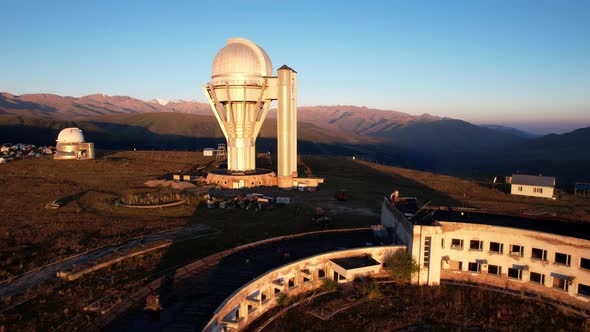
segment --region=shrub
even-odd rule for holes
[[[277,300],[277,303],[279,306],[286,307],[288,306],[293,302],[291,297],[288,295],[284,293],[282,294],[281,294]]]
[[[156,205],[170,203],[176,201],[182,200],[184,198],[180,193],[172,191],[160,191],[156,192],[142,193],[129,194],[124,196],[121,200],[124,204],[133,205]]]
[[[379,283],[375,280],[371,278],[367,278],[361,281],[360,290],[361,295],[370,299],[378,297],[382,295]]]
[[[397,282],[401,283],[405,283],[409,282],[413,274],[420,270],[419,266],[410,254],[403,250],[399,250],[395,251],[392,251],[386,254],[384,261],[384,268],[389,274],[391,278]]]
[[[323,291],[334,291],[337,289],[338,283],[336,280],[326,279],[328,278],[324,279],[320,288]]]

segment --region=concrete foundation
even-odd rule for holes
[[[206,180],[208,184],[213,184],[223,188],[232,189],[249,188],[263,186],[277,186],[277,178],[275,173],[267,169],[256,169],[254,172],[248,172],[232,173],[226,170],[221,170],[210,172],[207,177]]]

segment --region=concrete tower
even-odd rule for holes
[[[297,87],[297,73],[284,64],[278,71],[278,95],[277,128],[278,180],[278,186],[282,188],[293,187],[293,179],[297,177],[297,105],[296,101]]]

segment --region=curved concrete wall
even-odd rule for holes
[[[406,250],[406,246],[379,246],[337,251],[322,254],[303,259],[280,267],[263,274],[234,292],[217,309],[214,315],[203,331],[223,331],[227,328],[240,329],[246,326],[268,310],[277,305],[277,299],[284,294],[291,296],[310,291],[321,286],[324,279],[334,280],[336,276],[340,283],[352,281],[356,276],[373,274],[381,271],[382,265],[355,269],[354,274],[347,275],[343,279],[341,268],[330,260],[357,256],[368,255],[381,264],[387,253],[398,250]]]

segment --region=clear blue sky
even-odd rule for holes
[[[299,105],[324,105],[345,104],[397,110],[413,114],[429,113],[463,119],[478,123],[503,123],[540,132],[559,132],[576,127],[590,126],[590,1],[492,0],[462,1],[350,1],[241,1],[58,1],[0,0],[0,90],[17,94],[42,92],[78,96],[94,93],[131,96],[144,99],[161,98],[204,99],[199,85],[209,80],[212,60],[228,37],[247,37],[260,45],[269,53],[275,68],[285,63],[299,72]]]

